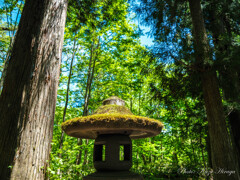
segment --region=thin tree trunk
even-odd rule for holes
[[[67,109],[69,96],[70,84],[72,72],[72,68],[75,55],[77,49],[76,46],[76,38],[74,39],[73,52],[72,57],[70,65],[70,69],[68,79],[67,86],[66,99],[64,108],[63,117],[63,121],[61,122],[65,122],[65,118]],[[62,150],[62,147],[64,139],[64,133],[62,129],[61,134],[61,136],[59,144],[59,149]],[[60,175],[60,179],[62,178],[62,174],[60,168],[59,168],[57,172],[58,175]],[[62,152],[61,151],[58,155],[61,159],[62,155]]]
[[[87,163],[88,162],[87,157],[88,152],[87,148],[85,148],[84,153],[84,158],[83,165],[84,167]],[[89,141],[87,138],[86,141],[85,146],[88,146]]]
[[[193,159],[195,167],[197,164],[196,155],[193,143],[192,142],[192,138],[190,138],[191,145],[192,149]]]
[[[96,50],[98,50],[100,45],[100,36],[99,38],[97,48],[94,48],[95,44],[93,40],[91,47],[91,51],[89,65],[88,74],[86,90],[85,95],[84,105],[83,116],[87,116],[89,112],[88,108],[89,102],[91,95],[91,91],[92,83],[94,75],[96,61],[98,54],[97,52],[96,54]]]
[[[91,88],[91,84],[92,66],[93,55],[94,47],[94,42],[92,42],[91,49],[89,64],[88,70],[87,83],[85,94],[84,101],[84,105],[83,116],[87,116],[88,114],[88,108],[90,96]]]
[[[95,52],[97,50],[98,50],[100,45],[100,37],[99,35],[98,44],[95,50],[94,45],[94,41],[91,48],[91,56],[93,60],[93,68],[92,66],[90,77],[87,78],[90,78],[89,87],[87,90],[88,90],[87,94],[88,94],[87,98],[89,98],[85,102],[89,103],[89,100],[91,96],[91,91],[92,83],[94,75],[95,69],[96,60],[98,56],[98,51],[96,53],[96,55]],[[88,152],[88,151],[86,148],[84,152],[84,157],[83,166],[87,164],[88,162],[87,156]],[[84,112],[88,115],[89,111],[88,107],[88,103],[86,106],[83,106],[87,108],[86,109]],[[86,142],[86,146],[88,145],[89,141],[87,138]],[[86,110],[88,112],[85,112]],[[94,57],[94,53],[95,55]]]
[[[179,165],[178,158],[176,151],[174,151],[172,157],[172,164],[174,169],[177,169],[179,167],[178,163]]]
[[[149,162],[148,160],[149,163],[152,162],[152,151],[150,150],[148,154],[149,156]],[[152,144],[152,140],[153,139],[149,138],[149,144]]]
[[[202,157],[203,163],[205,170],[207,168],[204,156],[204,151],[203,147],[204,147],[202,143],[202,139],[201,134],[199,138],[200,138],[200,144]]]
[[[44,179],[47,162],[49,158],[50,144],[52,138],[53,124],[57,94],[57,90],[61,60],[61,55],[67,6],[67,0],[54,0],[50,1],[44,0],[27,0],[25,4],[19,25],[18,32],[13,47],[0,100],[0,164],[0,179],[6,180],[10,178],[14,180],[20,179],[39,180]],[[9,167],[12,166],[12,173]]]
[[[70,84],[72,73],[72,69],[73,63],[75,56],[76,50],[77,52],[76,42],[76,38],[74,39],[73,52],[72,57],[70,65],[70,69],[68,79],[67,87],[66,98],[64,110],[63,115],[63,122],[65,122],[65,118],[68,104],[69,96]],[[59,144],[59,149],[62,149],[64,134],[63,130],[61,133],[61,138]],[[60,156],[61,158],[61,153]]]
[[[161,140],[161,153],[162,153],[161,158],[162,160],[164,158],[163,153],[163,145],[162,144],[163,144]]]
[[[89,107],[89,102],[91,95],[91,91],[92,83],[94,75],[95,67],[97,56],[99,54],[94,55],[96,50],[98,49],[100,44],[100,38],[99,36],[98,44],[96,49],[94,47],[94,41],[92,42],[91,49],[89,64],[88,75],[87,80],[87,84],[85,93],[84,102],[83,116],[87,116],[89,112],[88,105]],[[87,150],[85,150],[84,153],[84,160],[83,164],[85,165],[87,161]],[[78,158],[77,160],[77,164],[81,162]],[[87,139],[86,144],[88,144],[88,140]],[[81,157],[79,156],[78,156],[79,158]],[[93,64],[92,62],[93,60]],[[79,153],[80,155],[80,152]]]
[[[76,164],[79,165],[81,163],[82,151],[81,149],[80,149],[78,154]],[[82,144],[82,139],[80,138],[78,138],[78,145],[81,146]]]
[[[137,148],[136,157],[136,164],[138,170],[139,164],[139,148]],[[135,142],[137,147],[138,147],[138,142]]]
[[[84,103],[83,116],[87,116],[88,114],[88,108],[90,96],[89,93],[91,93],[91,75],[92,67],[93,51],[93,44],[92,42],[91,49],[89,64],[88,71],[87,82],[86,91],[85,89]],[[77,160],[76,163],[78,165],[80,164],[81,160],[79,159],[78,158],[81,158],[80,154],[82,154],[82,152],[79,152]],[[78,141],[82,141],[79,137]],[[82,149],[78,150],[81,151],[82,151]],[[85,158],[85,155],[84,156]]]
[[[146,158],[144,154],[141,154],[143,160],[143,164],[146,165],[147,163]]]
[[[141,113],[141,106],[140,108],[141,104],[141,89],[139,92],[139,102],[138,113],[139,117]]]
[[[200,73],[202,81],[203,93],[207,115],[209,129],[211,149],[212,161],[213,168],[216,173],[214,174],[214,178],[218,180],[239,179],[239,170],[237,161],[234,159],[233,150],[227,130],[222,102],[217,81],[216,72],[212,69],[211,64],[212,62],[207,37],[206,31],[204,25],[203,15],[202,14],[200,0],[189,0],[191,14],[193,26],[194,46],[196,58],[196,63],[201,69]],[[234,174],[230,175],[223,172],[228,170],[229,171],[234,171]]]
[[[95,48],[93,53],[95,53],[93,65],[92,70],[90,81],[90,86],[91,88],[92,82],[94,77],[95,69],[96,60],[98,59],[98,54],[99,56],[98,52],[100,51],[98,51],[100,48],[100,37],[99,35],[98,42],[96,49]],[[88,91],[89,95],[89,99],[91,96],[91,89],[90,87],[89,89],[89,93]],[[94,46],[93,47],[94,49]]]
[[[131,95],[130,102],[130,110],[132,113],[133,109],[133,99]]]

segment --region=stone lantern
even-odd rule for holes
[[[125,107],[125,101],[115,96],[113,96],[103,101],[103,105],[96,110],[93,115],[86,116],[72,119],[67,121],[62,124],[62,128],[67,135],[79,138],[95,139],[93,159],[94,167],[98,171],[83,178],[85,180],[106,180],[111,179],[138,180],[143,179],[143,177],[129,171],[132,165],[132,144],[131,139],[136,139],[150,137],[154,136],[160,133],[164,125],[159,121],[145,117],[137,116],[133,115],[129,109]]]

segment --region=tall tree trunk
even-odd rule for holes
[[[233,149],[231,145],[230,138],[228,133],[222,104],[222,100],[220,94],[216,74],[216,72],[212,69],[211,64],[212,62],[207,37],[206,31],[204,25],[203,15],[202,14],[200,0],[189,0],[191,14],[193,26],[194,46],[195,51],[196,63],[201,70],[200,73],[202,81],[203,93],[207,115],[209,129],[211,149],[212,162],[213,168],[216,173],[214,174],[214,178],[218,180],[235,179],[239,179],[239,171],[238,164],[233,154]],[[234,174],[230,175],[223,172],[227,170],[230,171],[234,171]]]
[[[76,164],[79,165],[81,162],[82,153],[82,149],[81,147],[77,156]],[[82,139],[80,138],[78,138],[78,145],[81,146],[82,144]]]
[[[141,111],[141,89],[139,92],[139,96],[138,109],[138,114],[140,117]]]
[[[98,54],[97,52],[96,54],[96,50],[98,50],[100,45],[100,38],[99,36],[97,48],[94,48],[95,45],[94,40],[92,43],[90,53],[89,67],[88,72],[87,82],[86,89],[85,93],[84,102],[83,116],[87,116],[89,112],[88,105],[89,107],[89,102],[91,95],[91,91],[92,83],[94,75],[96,61]],[[83,165],[85,165],[87,160],[87,150],[85,150],[84,153],[84,160]],[[78,157],[76,163],[77,164],[78,164],[82,161],[78,158],[82,158],[81,157],[79,154]],[[88,144],[88,140],[86,140],[86,145]],[[78,153],[81,154],[83,153],[81,152]],[[82,151],[81,149],[78,151]],[[77,140],[80,141],[80,140],[81,139]]]
[[[130,102],[130,110],[132,113],[133,109],[133,99],[131,95]]]
[[[207,167],[205,160],[204,153],[204,145],[202,144],[202,140],[201,133],[199,137],[201,151],[202,159],[205,170]]]
[[[83,116],[87,116],[89,112],[88,108],[89,102],[91,95],[91,91],[92,83],[94,75],[95,69],[96,60],[98,57],[98,50],[100,46],[100,37],[99,37],[97,46],[95,49],[94,45],[95,47],[95,42],[93,41],[91,46],[90,55],[89,67],[88,72],[87,83],[85,95],[84,105]]]
[[[74,39],[73,52],[72,57],[70,65],[70,69],[68,78],[67,87],[66,98],[64,110],[63,115],[63,122],[65,122],[65,118],[67,109],[69,96],[70,84],[72,73],[72,69],[73,63],[75,56],[76,50],[77,52],[76,42],[76,38]],[[64,134],[63,130],[61,133],[61,138],[59,144],[59,149],[62,149]],[[61,158],[61,153],[60,156]]]
[[[86,139],[85,144],[84,156],[83,167],[87,164],[88,160],[87,158],[88,156],[87,157],[88,151],[89,150],[85,147],[88,146],[89,141],[90,140]]]
[[[136,150],[137,150],[136,155],[136,166],[137,168],[136,169],[140,168],[139,167],[139,150],[138,146],[139,148],[138,141],[135,141],[136,147],[137,147]]]
[[[197,162],[196,155],[194,147],[191,136],[190,138],[190,142],[192,150],[192,154],[193,160],[195,167],[198,163]]]
[[[68,104],[69,96],[70,84],[72,72],[72,68],[75,55],[77,49],[76,44],[76,36],[74,40],[73,50],[72,59],[71,58],[70,69],[68,79],[67,86],[66,99],[64,108],[63,117],[63,121],[61,122],[65,122],[65,118]],[[59,149],[62,150],[62,147],[64,139],[64,134],[63,129],[61,132],[61,136],[59,144]],[[61,179],[62,175],[60,168],[59,167],[57,174],[61,175],[60,176]],[[61,151],[58,155],[61,159],[62,155],[62,152]]]
[[[219,14],[216,10],[220,5],[219,1],[214,0],[211,7],[212,7],[210,23],[213,24],[212,33],[214,46],[215,46],[216,61],[222,64],[224,58],[228,58],[232,56],[231,53],[232,53],[231,49],[233,48],[232,43],[232,36],[231,27],[226,14],[224,13]],[[234,66],[234,60],[230,59],[228,63],[226,63],[218,70],[221,81],[221,86],[223,90],[224,99],[229,102],[235,102],[239,104],[240,102],[239,96],[240,88],[239,67]],[[240,165],[240,137],[239,133],[240,125],[240,111],[235,108],[230,112],[228,117],[229,123],[231,130],[230,132],[233,137],[232,140],[236,156]]]
[[[91,79],[92,73],[92,63],[94,56],[93,58],[94,48],[94,42],[92,42],[90,53],[90,57],[88,70],[87,83],[85,93],[84,101],[84,105],[83,116],[87,116],[88,114],[88,108],[90,96],[91,91],[92,77]]]
[[[19,26],[17,35],[13,46],[12,53],[10,58],[2,92],[0,98],[0,175],[0,179],[24,179],[39,180],[44,179],[44,175],[47,165],[46,161],[49,157],[50,147],[50,143],[52,138],[53,124],[59,77],[64,30],[67,6],[67,0],[28,0],[25,4]],[[12,173],[9,167],[12,167]]]

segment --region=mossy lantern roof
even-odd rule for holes
[[[103,134],[122,134],[129,135],[133,139],[143,138],[150,137],[154,136],[160,133],[163,127],[163,125],[160,121],[153,119],[145,117],[137,116],[133,115],[131,111],[125,106],[125,102],[121,99],[115,96],[113,96],[103,101],[103,105],[98,108],[93,115],[86,116],[80,117],[75,118],[62,123],[62,128],[65,133],[70,136],[81,138],[90,139],[95,139],[98,135]]]

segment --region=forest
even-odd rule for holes
[[[131,172],[139,174],[147,180],[181,179],[192,180],[240,180],[240,37],[240,0],[234,0],[42,0],[0,0],[0,180],[76,180],[95,172],[93,157],[94,140],[68,136],[62,129],[61,124],[73,118],[91,115],[109,97],[116,96],[124,100],[128,109],[135,115],[153,118],[163,123],[164,127],[159,135],[152,137],[132,140],[132,163]]]

